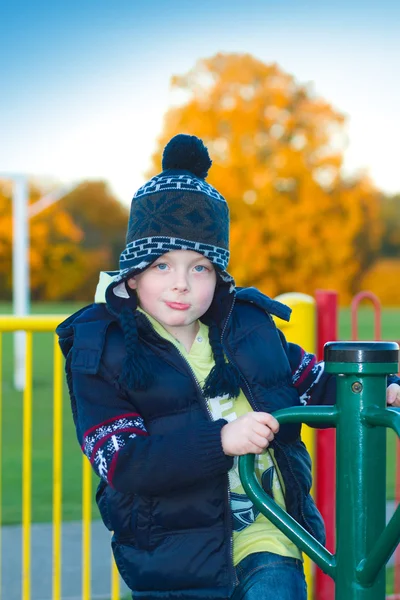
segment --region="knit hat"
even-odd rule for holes
[[[225,198],[205,180],[212,163],[207,150],[202,141],[195,136],[180,134],[171,139],[164,149],[162,161],[163,171],[139,188],[132,201],[125,247],[120,257],[120,272],[109,287],[106,295],[109,308],[113,294],[123,300],[137,294],[125,285],[126,280],[144,270],[159,257],[169,251],[178,250],[191,250],[202,254],[215,265],[218,277],[230,286],[230,293],[235,289],[233,279],[226,270],[229,259],[229,210]],[[141,351],[136,324],[137,310],[128,303],[117,313],[125,338],[127,353],[120,381],[135,389],[146,389],[154,377],[151,367]],[[231,363],[226,362],[217,325],[208,318],[209,338],[216,364],[206,380],[203,391],[207,398],[227,394],[234,398],[239,392],[239,373]]]
[[[124,279],[143,270],[161,255],[172,250],[192,250],[203,254],[217,267],[225,280],[233,279],[225,272],[229,259],[229,210],[226,200],[216,189],[205,181],[208,171],[212,164],[207,149],[201,140],[195,136],[180,134],[172,138],[166,146],[163,153],[162,164],[163,171],[151,179],[136,191],[132,201],[125,247],[120,257],[120,279]]]

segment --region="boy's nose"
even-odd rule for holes
[[[183,292],[188,290],[188,285],[183,282],[180,282],[176,284],[173,289],[180,292]]]
[[[173,286],[173,290],[174,289],[181,292],[189,289],[189,284],[187,278],[183,275],[181,275],[175,279]]]

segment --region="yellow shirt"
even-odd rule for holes
[[[229,474],[231,505],[233,516],[233,555],[234,565],[238,564],[243,558],[252,553],[266,551],[289,557],[302,558],[300,550],[262,514],[257,509],[247,497],[241,484],[238,469],[238,457],[235,457],[234,465]],[[215,363],[208,337],[208,327],[199,320],[199,331],[188,353],[184,346],[155,319],[143,310],[139,308],[147,317],[158,334],[172,343],[179,351],[183,357],[189,364],[198,382],[201,387]],[[256,474],[259,481],[263,483],[264,489],[270,490],[275,500],[282,508],[286,509],[281,484],[281,476],[275,463],[272,448],[256,457]],[[223,417],[229,422],[252,410],[242,390],[236,399],[230,399],[226,396],[218,397],[208,400],[208,405],[214,421]]]

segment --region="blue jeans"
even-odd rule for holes
[[[282,556],[268,552],[260,552],[249,555],[236,566],[236,571],[239,584],[230,600],[306,600],[307,592],[302,562],[297,559]]]

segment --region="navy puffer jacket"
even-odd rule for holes
[[[119,571],[136,598],[151,600],[157,598],[228,598],[237,584],[232,561],[232,522],[227,474],[234,461],[222,451],[220,431],[227,421],[212,421],[205,400],[189,366],[174,346],[155,332],[145,315],[135,312],[142,350],[157,376],[150,388],[143,391],[127,389],[118,381],[126,351],[124,337],[116,316],[125,299],[116,297],[114,315],[103,305],[95,304],[83,309],[62,323],[57,330],[64,353],[73,414],[79,442],[101,479],[97,493],[97,501],[104,523],[113,533],[112,546]],[[290,309],[252,288],[229,291],[228,286],[219,285],[210,311],[221,332],[222,343],[226,355],[240,370],[242,388],[253,409],[268,412],[300,404],[299,393],[293,382],[292,352],[300,350],[298,346],[288,344],[273,322],[271,314],[289,320]],[[311,460],[300,437],[300,424],[282,426],[274,442],[275,456],[284,480],[287,511],[320,541],[324,542],[323,522],[309,494],[311,483]],[[334,397],[334,380],[326,374],[320,377],[314,403],[331,402]]]

